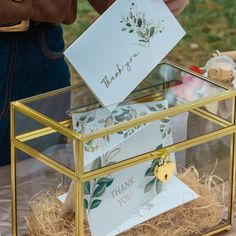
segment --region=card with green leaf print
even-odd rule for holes
[[[88,220],[92,236],[112,236],[120,234],[126,230],[155,216],[194,199],[198,196],[183,183],[175,177],[172,177],[168,183],[163,184],[155,177],[153,171],[158,163],[158,159],[154,159],[118,172],[85,182],[84,187],[84,206],[86,210]],[[137,132],[102,155],[96,158],[86,167],[85,171],[95,170],[150,151],[161,148],[167,145],[171,145],[173,142],[171,126],[171,120],[168,118],[161,121],[153,122],[145,126]],[[174,193],[178,195],[173,201],[164,201],[163,199],[172,197]],[[63,203],[67,196],[63,195],[59,198]],[[167,109],[167,103],[162,100],[162,105]],[[172,161],[175,161],[174,155],[172,155]],[[184,197],[187,193],[188,197]]]
[[[76,113],[72,114],[73,126],[74,130],[82,134],[86,134],[106,128],[120,124],[123,122],[127,122],[131,120],[161,111],[167,108],[167,101],[157,101],[145,103],[125,105],[116,107],[113,111],[108,110],[107,108],[103,107],[93,110],[86,112]],[[98,157],[109,151],[121,143],[128,139],[133,135],[143,129],[147,124],[146,124],[132,128],[100,138],[85,143],[84,148],[84,165],[87,166]],[[169,119],[163,119],[161,126],[161,134],[163,138],[168,137],[171,132],[171,127],[167,124],[169,124]]]
[[[99,17],[97,21],[85,32],[65,51],[65,55],[100,102],[111,110],[126,98],[165,57],[185,35],[185,32],[166,5],[162,0],[116,0],[114,4],[103,14]]]
[[[130,228],[155,216],[194,199],[198,196],[183,183],[173,176],[168,183],[163,183],[154,176],[154,170],[160,159],[153,159],[155,160],[145,162],[118,172],[89,181],[84,184],[84,203],[91,232],[93,236],[112,236],[117,235]],[[164,123],[167,129],[171,127],[169,118],[163,122],[157,121],[151,123],[144,127],[138,132],[134,134],[128,139],[121,143],[111,150],[94,160],[87,170],[94,170],[107,165],[107,163],[116,163],[147,152],[162,148],[163,145],[173,144],[172,136],[172,132],[166,132],[165,137],[162,132]],[[163,201],[163,197],[171,198],[174,192],[179,195],[174,201],[170,202]],[[175,158],[173,154],[171,158],[174,163]],[[160,202],[158,199],[160,195]],[[161,208],[159,204],[161,201]],[[185,197],[186,193],[188,197]]]
[[[91,229],[93,235],[105,235],[110,232],[139,210],[143,200],[146,195],[150,196],[151,193],[145,193],[145,189],[140,187],[143,182],[149,179],[144,175],[151,163],[145,163],[114,174],[89,181],[84,184],[84,205],[87,212],[89,222]],[[162,140],[171,135],[171,130],[168,132],[163,130],[163,124],[169,125],[170,120],[166,120],[161,123],[159,121],[154,124],[147,124],[133,128],[95,140],[85,144],[84,151],[84,155],[85,171],[95,170],[113,164],[154,149],[158,146],[162,145]],[[84,134],[122,123],[143,116],[166,109],[168,105],[167,101],[156,101],[142,104],[134,104],[116,107],[112,112],[105,108],[101,108],[86,112],[73,114],[72,116],[74,129],[78,132]],[[125,210],[124,214],[109,220],[109,226],[100,228],[101,215],[109,218],[109,205],[114,206],[116,215],[120,211]],[[146,136],[144,144],[142,140]],[[134,197],[136,195],[139,197]]]
[[[84,192],[84,204],[87,211],[87,216],[92,234],[94,236],[104,236],[108,234],[125,222],[129,218],[138,213],[143,206],[143,202],[148,194],[149,197],[152,193],[151,188],[149,193],[145,191],[144,183],[150,179],[145,177],[145,173],[149,169],[151,162],[146,162],[115,173],[110,175],[101,177],[85,183]],[[106,166],[108,162],[117,163],[124,160],[155,149],[162,144],[162,139],[160,135],[160,122],[158,121],[146,126],[108,152],[94,160],[92,164],[86,170],[94,170]],[[112,208],[112,218],[110,215],[110,211]],[[104,226],[103,222],[108,222]]]

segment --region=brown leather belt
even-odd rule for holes
[[[4,24],[0,24],[0,32],[19,32],[26,31],[29,27],[29,20],[26,20],[22,21],[14,23]]]

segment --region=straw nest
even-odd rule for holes
[[[213,175],[199,178],[197,170],[192,166],[176,176],[181,180],[199,195],[198,199],[190,202],[156,217],[121,234],[123,236],[131,236],[135,235],[150,236],[186,236],[199,235],[204,231],[209,231],[221,223],[224,216],[225,205],[224,204],[224,181],[218,177]],[[61,213],[62,204],[51,191],[46,193],[35,196],[30,202],[28,210],[28,215],[26,219],[27,229],[27,235],[30,236],[74,236],[75,228],[75,220],[74,213],[67,213],[62,216]],[[90,236],[89,226],[87,222],[85,222],[85,235]]]

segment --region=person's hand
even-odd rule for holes
[[[174,15],[176,16],[181,14],[187,5],[188,4],[188,0],[164,0],[164,1]]]

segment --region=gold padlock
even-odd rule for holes
[[[173,176],[175,169],[175,164],[171,162],[167,162],[169,163],[166,163],[160,166],[156,166],[154,172],[155,176],[162,182],[166,182]]]
[[[162,182],[167,182],[174,174],[175,168],[175,164],[172,162],[171,157],[167,150],[165,149],[161,149],[158,154],[160,161],[159,161],[157,166],[154,169],[154,175]]]

